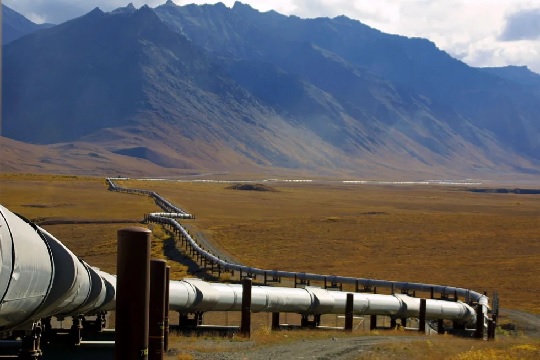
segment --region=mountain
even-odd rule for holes
[[[2,3],[2,44],[4,45],[25,35],[31,33],[40,29],[48,28],[54,26],[53,24],[36,24],[26,18],[22,15],[7,6]]]
[[[155,9],[144,6],[137,10],[131,5],[106,14],[97,8],[82,17],[26,36],[5,46],[3,52],[4,76],[2,135],[20,141],[73,151],[80,147],[83,154],[98,153],[86,149],[99,147],[107,158],[111,154],[151,163],[155,172],[188,171],[305,171],[329,175],[343,173],[367,176],[455,176],[509,172],[538,174],[540,167],[538,107],[540,103],[538,96],[523,84],[461,63],[438,49],[430,41],[385,34],[346,17],[311,19],[302,19],[273,12],[261,13],[239,2],[229,9],[222,4],[177,6],[169,1]],[[89,156],[84,163],[98,158]]]
[[[465,131],[477,127],[492,133],[505,145],[535,159],[540,159],[540,144],[536,135],[540,132],[540,122],[537,118],[540,102],[538,96],[519,84],[471,67],[441,51],[430,40],[386,34],[343,16],[333,18],[301,19],[294,16],[284,16],[274,12],[262,13],[238,2],[230,9],[221,4],[210,6],[175,6],[171,1],[155,9],[161,18],[194,42],[225,58],[270,62],[284,70],[298,75],[334,94],[340,91],[342,103],[354,106],[358,103],[358,91],[351,92],[348,83],[357,78],[346,72],[352,69],[357,73],[371,73],[391,83],[395,88],[407,91],[427,100],[432,110],[439,111],[458,125],[451,127],[469,141],[474,141],[475,134]],[[334,71],[330,61],[345,67],[344,71]],[[323,70],[322,60],[330,67]],[[406,104],[415,103],[408,99],[404,99]],[[360,109],[365,111],[366,107],[362,102]],[[320,54],[319,59],[315,59],[316,52]],[[336,74],[340,74],[341,78],[336,79]],[[463,123],[463,119],[473,127]],[[367,88],[374,89],[370,83]],[[362,78],[359,83],[366,83]]]
[[[532,91],[538,95],[540,95],[540,75],[529,70],[526,66],[507,66],[503,67],[487,67],[479,69],[485,72],[491,74],[520,85]]]
[[[259,105],[256,99],[233,81],[198,48],[182,36],[169,29],[148,6],[133,12],[120,12],[108,14],[96,9],[81,17],[31,35],[7,45],[4,52],[4,80],[3,135],[26,142],[45,144],[81,140],[100,144],[114,152],[149,159],[162,166],[192,168],[194,162],[227,168],[239,164],[257,164],[297,166],[306,158],[331,165],[332,151],[324,151],[328,146],[316,138],[312,140],[316,147],[309,148],[296,141],[300,138],[310,139],[310,134],[304,134],[283,120],[269,108]]]

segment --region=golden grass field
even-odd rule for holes
[[[174,203],[195,215],[196,219],[182,221],[192,229],[202,232],[221,249],[247,265],[264,268],[415,282],[423,282],[463,287],[492,294],[497,289],[501,298],[501,307],[517,309],[539,314],[540,262],[540,196],[465,192],[463,187],[354,185],[338,183],[266,183],[278,191],[272,192],[227,190],[224,183],[156,182],[130,180],[119,182],[122,186],[155,190]],[[138,224],[144,213],[159,210],[149,197],[109,192],[102,178],[64,176],[0,174],[0,202],[9,209],[33,220],[117,221],[109,224],[72,224],[48,225],[44,227],[90,264],[111,272],[115,272],[116,230]],[[175,268],[175,278],[186,276],[184,267]],[[156,240],[167,236],[158,226]],[[162,250],[157,240],[154,246],[155,256]],[[470,358],[487,359],[472,354]]]
[[[540,299],[536,296],[540,283],[540,201],[539,195],[494,194],[465,192],[461,187],[422,186],[328,185],[282,183],[272,185],[278,192],[237,191],[225,189],[228,185],[219,183],[184,183],[127,181],[122,184],[128,187],[151,188],[195,215],[197,219],[186,222],[200,229],[222,249],[247,265],[264,268],[458,286],[491,293],[497,289],[501,298],[501,306],[540,313]]]

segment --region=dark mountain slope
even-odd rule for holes
[[[82,139],[102,144],[112,151],[137,157],[146,157],[164,166],[173,166],[180,153],[194,155],[202,163],[218,166],[236,164],[257,164],[295,167],[319,164],[331,166],[340,154],[312,134],[295,128],[287,123],[270,109],[258,104],[251,94],[240,87],[199,49],[186,39],[163,24],[150,8],[144,7],[136,11],[123,11],[107,14],[97,9],[82,17],[32,35],[6,46],[4,53],[4,68],[10,69],[4,76],[3,134],[14,139],[36,143],[53,143]],[[311,139],[312,147],[303,146],[301,139]],[[177,161],[180,166],[194,166],[193,162]]]
[[[36,24],[17,12],[2,3],[2,44],[4,45],[23,36],[38,30],[48,28],[54,26],[53,24]]]
[[[33,34],[7,45],[4,50],[3,65],[8,70],[4,74],[4,135],[24,141],[39,143],[50,143],[72,140],[101,128],[125,124],[129,116],[134,114],[136,107],[144,99],[141,91],[142,75],[139,67],[140,41],[150,29],[143,18],[113,17],[96,8],[85,16]],[[17,121],[8,121],[16,117]],[[29,127],[35,131],[28,132]],[[89,27],[92,31],[89,37]]]
[[[240,4],[229,10],[224,5],[179,7],[170,2],[154,10],[145,6],[138,10],[128,6],[106,14],[97,9],[84,16],[54,27],[28,35],[4,47],[3,104],[3,135],[19,140],[42,144],[67,143],[85,149],[97,146],[104,151],[103,156],[117,159],[128,157],[141,164],[149,160],[158,169],[250,171],[285,168],[331,175],[340,172],[370,176],[405,174],[409,176],[449,176],[519,171],[534,172],[538,166],[518,152],[492,128],[483,126],[457,107],[420,91],[416,87],[364,66],[344,51],[332,50],[328,44],[341,38],[343,50],[352,39],[376,42],[389,36],[345,18],[304,20],[271,12],[262,14]],[[437,54],[460,70],[463,64],[449,61],[448,54]],[[74,152],[73,148],[57,145],[54,157],[64,149]],[[506,81],[496,75],[481,73],[493,81]],[[353,38],[339,29],[352,25]],[[412,52],[411,67],[418,66]]]
[[[533,91],[538,95],[540,95],[540,75],[535,73],[530,70],[525,66],[507,66],[503,67],[491,67],[481,68],[482,71],[492,74],[509,81],[513,82]]]
[[[313,57],[316,49],[328,59],[339,58],[344,66],[355,69],[356,73],[368,71],[381,77],[400,89],[401,94],[406,90],[428,100],[431,105],[444,110],[450,126],[460,135],[470,140],[475,138],[475,134],[463,131],[471,129],[492,133],[503,146],[514,149],[529,157],[540,159],[540,146],[535,135],[540,132],[540,124],[536,115],[540,110],[540,98],[521,85],[470,67],[436,48],[434,44],[426,40],[386,34],[343,16],[335,18],[302,19],[292,16],[287,17],[274,12],[262,13],[238,2],[230,10],[221,4],[202,6],[191,5],[180,7],[169,2],[155,9],[162,19],[196,43],[224,57],[246,60],[267,61],[285,70],[306,78],[311,82],[332,84],[343,93],[354,95],[355,86],[347,87],[349,76],[335,77],[336,73],[332,71],[312,71],[322,64]],[[372,83],[366,84],[365,88],[372,88]],[[358,105],[365,111],[364,102]],[[332,90],[326,89],[333,95],[339,98]],[[292,49],[285,56],[286,49]]]

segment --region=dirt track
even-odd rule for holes
[[[506,318],[512,324],[516,324],[516,333],[521,333],[532,338],[540,338],[540,315],[531,314],[523,311],[518,310],[506,309],[500,309],[501,316],[501,320]]]
[[[330,360],[337,359],[341,360],[354,359],[361,353],[368,351],[374,346],[384,343],[393,342],[404,342],[418,340],[418,337],[414,337],[402,336],[398,337],[384,336],[362,336],[364,337],[336,338],[320,340],[313,340],[297,341],[289,343],[267,347],[263,347],[255,349],[250,348],[253,344],[242,342],[228,342],[233,345],[225,352],[182,352],[176,349],[171,349],[168,358],[173,358],[183,353],[191,355],[196,360],[263,360],[286,359],[307,359]],[[208,347],[216,346],[209,342]]]

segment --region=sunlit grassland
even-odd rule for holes
[[[433,337],[427,340],[397,341],[392,343],[382,344],[362,353],[356,359],[374,359],[381,360],[391,358],[396,358],[412,360],[428,360],[435,359],[458,360],[531,360],[540,358],[540,342],[536,340],[530,340],[526,342],[521,339],[503,338],[496,342],[482,342],[457,338],[448,336],[441,337]]]
[[[540,301],[535,294],[540,284],[540,198],[536,195],[496,194],[467,192],[461,187],[421,186],[391,186],[328,184],[271,184],[279,192],[262,192],[225,190],[226,184],[201,183],[141,182],[129,181],[123,185],[141,188],[151,188],[197,216],[188,222],[201,230],[220,247],[247,265],[264,268],[415,282],[433,283],[469,288],[491,294],[497,289],[501,297],[501,306],[540,313]]]
[[[384,360],[389,359],[424,360],[438,359],[449,360],[535,360],[540,358],[540,341],[518,337],[500,337],[494,342],[480,341],[472,339],[465,339],[447,335],[426,337],[408,332],[388,330],[383,332],[379,331],[365,332],[363,336],[393,336],[393,340],[374,345],[358,351],[357,355],[351,354],[350,358],[361,360],[368,359]],[[201,337],[172,336],[170,344],[172,348],[180,349],[176,359],[195,359],[191,352],[210,353],[226,353],[240,350],[246,352],[279,344],[300,342],[301,346],[309,346],[309,341],[322,340],[330,340],[340,342],[342,338],[350,335],[341,331],[325,331],[309,330],[281,332],[271,331],[266,327],[261,327],[253,331],[250,339],[244,339],[239,337],[231,339],[222,339],[208,335]],[[241,342],[246,346],[239,346]]]
[[[460,187],[422,186],[380,186],[370,185],[270,183],[278,192],[263,192],[226,190],[227,184],[208,183],[126,181],[123,186],[154,190],[194,215],[196,219],[182,221],[191,227],[203,232],[222,249],[247,265],[265,268],[458,286],[491,293],[496,289],[501,297],[501,306],[540,313],[540,302],[535,292],[540,286],[540,198],[536,195],[496,194],[466,192]],[[104,179],[98,178],[1,174],[0,179],[0,200],[3,205],[31,219],[45,218],[131,221],[118,224],[85,224],[53,225],[45,227],[85,260],[108,271],[113,271],[115,265],[116,231],[122,227],[137,225],[143,214],[158,209],[149,197],[107,192]]]
[[[197,217],[193,220],[183,220],[189,227],[203,232],[221,248],[249,266],[405,281],[423,282],[459,286],[490,293],[497,289],[501,296],[501,306],[540,313],[540,305],[536,289],[540,288],[540,199],[537,195],[468,193],[461,188],[410,186],[406,187],[332,184],[271,184],[278,192],[226,191],[227,184],[125,181],[124,186],[154,190]],[[54,219],[127,221],[113,224],[73,224],[49,225],[44,227],[90,264],[115,273],[116,259],[116,231],[127,226],[146,226],[139,223],[144,213],[159,210],[149,197],[108,192],[103,179],[65,176],[0,174],[0,204],[33,220]],[[499,336],[496,342],[476,342],[444,336],[378,346],[361,355],[362,359],[384,359],[395,353],[408,359],[537,359],[540,346],[536,340]],[[336,336],[332,333],[302,331],[282,333],[265,331],[269,325],[268,314],[261,315],[251,340],[260,347],[280,342]],[[218,343],[214,350],[196,339],[178,337],[171,340],[183,349],[227,351],[227,346]],[[154,229],[153,256],[164,258],[163,242],[168,236],[160,226],[149,225]],[[225,319],[229,325],[238,324],[238,314],[225,315],[216,313],[219,323]],[[186,275],[184,266],[175,265],[173,278],[181,278]],[[288,322],[297,323],[293,313]],[[328,325],[333,326],[333,320],[330,316]]]
[[[125,196],[121,194],[108,191],[103,178],[79,177],[75,176],[0,174],[0,203],[12,211],[20,214],[33,221],[54,220],[61,224],[42,226],[60,240],[77,255],[93,266],[99,267],[105,271],[115,272],[116,264],[116,234],[119,229],[130,226],[142,226],[138,222],[142,219],[144,213],[157,208],[149,197],[141,196]],[[117,223],[106,224],[62,224],[66,221],[117,221]]]

